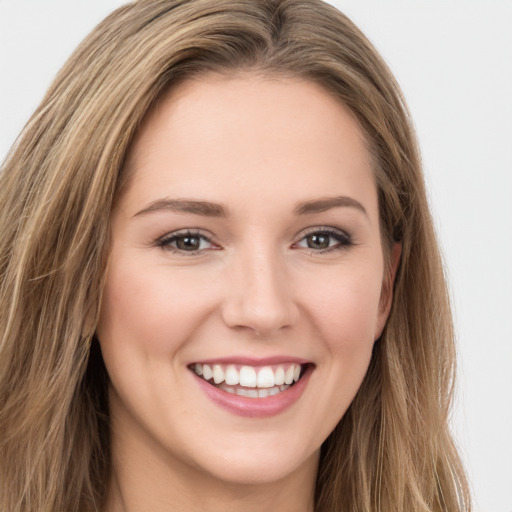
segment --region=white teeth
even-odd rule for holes
[[[204,366],[203,364],[203,377],[205,380],[209,380],[213,377],[213,373],[211,368],[209,365],[205,364]]]
[[[240,371],[239,378],[239,382],[241,386],[250,387],[256,387],[257,383],[257,378],[255,369],[249,366],[243,366]]]
[[[284,370],[281,366],[276,370],[275,375],[275,386],[284,384],[285,380],[285,374]]]
[[[287,390],[291,386],[287,385],[275,386],[271,388],[254,389],[248,389],[241,387],[233,387],[229,386],[222,382],[218,387],[222,390],[228,393],[251,398],[265,398],[269,396],[273,396],[283,391]]]
[[[285,384],[289,384],[287,385],[292,384],[295,371],[294,372],[294,367],[292,364],[287,370],[285,374]]]
[[[225,374],[225,380],[226,384],[233,385],[238,385],[239,383],[239,374],[235,367],[231,365],[227,367]]]
[[[272,368],[267,366],[260,369],[257,376],[257,388],[269,388],[274,387],[275,383],[274,372],[273,374]]]
[[[224,372],[221,367],[220,365],[214,365],[213,370],[213,378],[215,383],[218,384],[224,381]]]
[[[269,390],[267,389],[259,389],[258,392],[258,397],[260,398],[264,398],[269,396]]]
[[[237,395],[246,397],[251,398],[258,398],[258,390],[254,389],[235,388],[235,392]]]
[[[277,367],[265,366],[258,369],[254,367],[246,365],[237,370],[236,366],[232,364],[226,366],[219,364],[203,364],[197,363],[191,367],[197,375],[208,381],[212,380],[217,385],[224,383],[229,386],[239,386],[250,388],[269,389],[291,385],[299,380],[301,372],[301,365],[297,364],[282,365]]]

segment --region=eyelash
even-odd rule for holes
[[[335,240],[337,243],[324,249],[318,250],[307,248],[311,254],[328,254],[337,251],[345,250],[354,245],[352,237],[345,232],[338,229],[327,227],[315,227],[301,234],[301,237],[299,241],[293,244],[295,246],[310,236],[313,235],[328,237]]]
[[[301,238],[291,246],[296,247],[310,236],[314,235],[334,239],[337,243],[320,250],[304,247],[311,254],[328,254],[336,251],[345,250],[354,245],[354,243],[351,236],[345,232],[338,229],[327,227],[315,227],[301,234]],[[207,236],[198,231],[190,230],[180,231],[167,234],[157,240],[155,245],[171,252],[185,256],[195,256],[200,255],[209,250],[219,250],[221,247],[214,248],[202,249],[200,248],[192,251],[188,251],[170,245],[188,237],[200,239],[200,244],[204,241],[215,246],[215,243]]]
[[[206,250],[219,250],[217,249],[199,249],[192,251],[186,251],[177,247],[173,247],[171,244],[181,239],[190,238],[199,238],[200,242],[205,241],[210,244],[215,245],[209,237],[198,231],[190,230],[183,231],[180,231],[167,234],[157,240],[155,245],[165,250],[168,250],[174,253],[186,256],[193,256],[202,254]]]

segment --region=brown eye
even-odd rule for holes
[[[325,249],[329,247],[331,242],[331,236],[327,234],[311,234],[306,237],[306,241],[308,248],[313,249],[320,250]]]
[[[301,240],[294,245],[294,248],[304,248],[320,254],[336,250],[346,249],[353,244],[350,236],[344,232],[340,230],[332,228],[321,228],[305,234]]]
[[[172,233],[162,238],[156,242],[156,245],[172,252],[180,254],[188,253],[190,256],[208,250],[218,248],[211,242],[209,238],[201,234],[187,231],[184,232],[178,232]]]
[[[176,247],[180,250],[187,251],[196,251],[200,249],[201,243],[201,237],[194,235],[182,235],[175,238]]]

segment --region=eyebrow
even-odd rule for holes
[[[314,214],[324,212],[333,208],[342,207],[350,207],[359,210],[367,216],[367,212],[363,205],[359,201],[347,196],[337,196],[333,197],[329,197],[298,203],[294,209],[294,215],[301,215]]]
[[[176,199],[164,198],[152,202],[147,206],[135,214],[134,217],[162,210],[167,210],[177,213],[186,213],[209,217],[215,217],[226,218],[230,215],[228,208],[222,204],[208,201],[183,199]],[[358,210],[367,215],[366,210],[362,204],[356,200],[347,196],[336,196],[300,202],[293,208],[293,213],[298,216],[321,213],[334,208],[343,207],[350,207]]]
[[[207,201],[203,201],[183,199],[172,199],[167,198],[157,200],[151,203],[146,207],[134,215],[135,216],[143,215],[152,212],[164,210],[168,210],[177,213],[186,213],[211,217],[228,217],[228,211],[226,207],[221,204]]]

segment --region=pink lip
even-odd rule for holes
[[[311,362],[307,360],[300,358],[285,356],[276,356],[264,358],[238,357],[234,356],[230,357],[203,360],[197,361],[191,361],[191,364],[196,363],[212,365],[217,364],[225,364],[246,365],[255,367],[268,366],[289,363],[294,363],[303,365]]]
[[[263,398],[250,398],[228,393],[210,384],[195,374],[193,376],[200,387],[213,402],[230,412],[239,416],[258,418],[264,418],[278,415],[299,400],[307,385],[310,377],[314,369],[314,365],[309,365],[304,374],[297,382],[288,389],[276,395]],[[254,361],[250,364],[258,366],[264,361],[266,365],[279,363],[268,363],[269,360],[259,360],[256,365]],[[230,358],[225,360],[228,363],[232,363],[233,359]],[[218,359],[214,361],[219,364],[224,364]],[[234,360],[239,363],[239,359]],[[290,358],[285,360],[289,362]],[[293,362],[299,362],[294,359]]]

